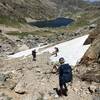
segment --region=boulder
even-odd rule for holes
[[[16,82],[12,80],[7,80],[7,83],[6,81],[5,86],[9,89],[13,90],[15,88],[16,84]]]
[[[0,82],[2,82],[6,81],[6,76],[2,73],[0,73]]]
[[[5,74],[1,73],[0,74],[0,84],[4,84],[6,81],[6,80],[9,76]]]
[[[97,87],[95,85],[91,85],[88,89],[89,89],[90,93],[95,93],[95,91]]]
[[[28,50],[29,49],[27,45],[23,44],[25,45],[23,45],[17,49],[19,50],[17,51],[21,51]]]
[[[92,38],[92,40],[90,41],[93,41],[88,43],[92,43],[91,46],[87,51],[81,60],[80,63],[85,64],[86,64],[91,61],[97,61],[99,57],[100,53],[100,34],[99,33],[95,33],[95,32],[91,34],[90,35],[88,39],[88,40]],[[86,42],[85,44],[87,44]]]
[[[98,88],[96,88],[95,91],[97,94],[100,94],[100,87]]]
[[[14,89],[15,92],[19,94],[23,94],[27,92],[26,91],[25,86],[26,86],[24,82],[20,81],[16,86]]]

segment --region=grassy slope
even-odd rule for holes
[[[21,20],[13,18],[12,18],[5,16],[0,16],[0,24],[7,25],[5,26],[18,27],[18,29],[21,25],[19,24],[24,24],[25,22],[25,21],[21,19]]]

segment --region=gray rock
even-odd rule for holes
[[[17,49],[19,50],[17,51],[22,51],[30,49],[26,46],[28,45],[23,44],[25,45],[23,45]]]
[[[1,92],[0,95],[0,100],[12,100],[12,98],[7,95],[4,94],[6,93]]]
[[[100,96],[93,95],[93,100],[100,100]]]
[[[95,93],[95,91],[97,87],[95,85],[91,85],[88,89],[89,89],[90,93]]]
[[[6,76],[4,74],[0,73],[0,82],[2,82],[6,81]]]
[[[95,91],[97,94],[100,94],[100,87],[98,88],[96,88]]]
[[[19,94],[23,94],[26,93],[26,88],[25,90],[26,84],[24,82],[20,81],[16,86],[14,89],[15,92]]]
[[[11,80],[10,80],[6,82],[5,85],[7,88],[13,90],[15,88],[16,84],[17,83]]]
[[[6,74],[0,73],[0,84],[3,84],[9,76],[10,75]]]
[[[39,73],[41,73],[41,69],[40,68],[36,68],[36,72]]]

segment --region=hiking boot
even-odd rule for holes
[[[61,90],[58,90],[58,88],[54,88],[54,89],[56,92],[58,96],[62,96],[63,94]]]
[[[64,89],[63,89],[62,93],[64,96],[68,96],[67,93],[68,90]]]

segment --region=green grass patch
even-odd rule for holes
[[[94,10],[91,11],[79,12],[75,14],[73,14],[72,18],[75,19],[75,23],[74,21],[71,25],[70,24],[68,29],[70,30],[74,30],[80,27],[81,27],[91,24],[91,21],[95,20],[96,18],[100,17],[100,10],[98,10],[92,11]]]
[[[0,42],[2,42],[8,39],[5,37],[1,34],[0,35]]]
[[[4,16],[0,16],[0,24],[3,24],[9,26],[18,27],[22,26],[19,24],[24,23],[25,23],[23,19],[21,19],[19,20],[12,17]]]
[[[76,17],[76,21],[69,25],[67,29],[70,31],[75,30],[81,27],[83,27],[90,24],[90,21],[96,18],[98,18],[99,14],[97,12],[93,13],[89,12],[84,12],[86,13],[81,13],[79,16],[81,17],[77,18]]]
[[[8,35],[19,36],[17,37],[22,38],[26,36],[31,35],[35,36],[36,35],[43,36],[47,37],[45,36],[49,36],[55,33],[51,32],[53,31],[47,30],[35,30],[37,31],[29,32],[20,32],[22,33],[16,32],[11,32],[6,34]]]
[[[69,25],[67,29],[68,31],[72,31],[76,30],[81,27],[83,27],[90,24],[89,23],[87,20],[81,19],[77,21],[76,21]]]

